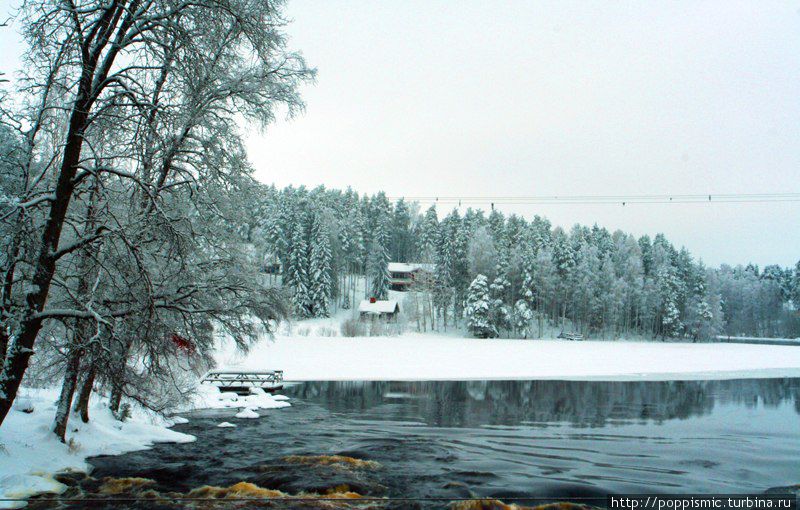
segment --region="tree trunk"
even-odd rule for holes
[[[61,442],[65,442],[65,435],[74,393],[76,385],[82,354],[81,349],[77,348],[72,350],[68,355],[68,360],[65,372],[60,395],[57,405],[57,409],[53,427],[53,431]]]
[[[127,357],[133,341],[130,337],[121,347],[121,351],[116,361],[114,368],[114,377],[112,381],[112,389],[110,397],[110,410],[117,416],[120,406],[125,384],[125,369]]]
[[[22,241],[22,229],[23,213],[20,212],[17,222],[17,229],[15,232],[10,249],[6,256],[9,262],[8,266],[5,271],[3,281],[0,314],[0,367],[2,367],[7,353],[9,341],[9,330],[6,323],[12,304],[12,293],[16,264]]]
[[[89,400],[92,392],[96,374],[96,368],[94,363],[93,363],[83,379],[76,403],[75,404],[74,412],[79,413],[82,421],[85,423],[89,423]]]
[[[89,103],[79,97],[72,115],[64,149],[64,154],[52,203],[43,231],[39,253],[32,280],[31,290],[26,296],[25,315],[20,325],[19,332],[7,353],[0,379],[0,425],[2,424],[15,398],[32,354],[35,341],[41,328],[43,320],[36,315],[43,310],[55,270],[57,250],[64,221],[74,188],[73,180],[77,172],[83,141],[83,130],[88,117]]]
[[[39,251],[33,270],[30,290],[25,297],[25,310],[13,345],[9,348],[0,377],[0,426],[7,415],[16,396],[29,362],[37,336],[42,326],[43,318],[38,315],[44,308],[56,267],[58,247],[67,212],[75,189],[75,178],[80,164],[85,132],[95,102],[100,92],[106,85],[105,80],[117,55],[122,48],[121,44],[133,22],[139,6],[138,0],[134,0],[129,4],[112,2],[96,22],[95,38],[85,50],[76,96],[71,108],[67,133],[63,143],[63,152],[48,216],[43,225]],[[103,57],[103,52],[108,46],[115,32],[115,43]],[[123,12],[127,13],[118,31],[114,32]],[[102,64],[98,67],[102,55]]]

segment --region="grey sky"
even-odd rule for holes
[[[318,83],[303,90],[309,108],[303,116],[249,137],[249,149],[259,178],[266,183],[352,188],[362,192],[386,191],[388,195],[546,195],[800,192],[800,2],[567,2],[312,1],[295,0],[289,4],[291,43],[319,70]],[[531,205],[500,208],[529,217],[537,213],[566,228],[575,223],[597,224],[638,234],[663,232],[678,246],[684,245],[709,264],[755,262],[788,265],[800,260],[800,202],[786,203],[656,205]],[[10,34],[1,34],[0,69],[9,69],[9,50]]]

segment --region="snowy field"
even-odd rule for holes
[[[398,337],[351,338],[310,336],[304,337],[281,336],[260,342],[246,354],[236,353],[228,344],[222,345],[217,358],[219,366],[230,369],[282,369],[288,381],[321,380],[385,380],[560,379],[653,380],[800,376],[800,347],[775,345],[755,345],[724,343],[664,343],[660,342],[472,339],[428,334],[408,334]]]

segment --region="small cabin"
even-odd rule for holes
[[[406,291],[413,290],[414,286],[425,286],[433,282],[435,268],[435,264],[410,263],[390,262],[388,265],[388,270],[390,277],[390,289],[394,291]]]
[[[262,267],[262,271],[267,274],[274,275],[280,274],[282,271],[282,267],[280,261],[278,257],[275,253],[270,253],[264,256]]]
[[[369,299],[361,301],[358,308],[359,315],[362,320],[367,319],[380,319],[392,322],[396,320],[400,310],[398,302],[394,300],[379,300],[373,297]]]

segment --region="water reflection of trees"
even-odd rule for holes
[[[291,393],[300,398],[323,402],[333,411],[379,413],[384,418],[421,421],[435,426],[469,426],[487,424],[510,425],[528,421],[532,425],[565,422],[579,426],[602,426],[615,421],[663,421],[707,414],[718,404],[775,407],[785,402],[793,403],[795,410],[800,414],[800,379],[750,379],[717,381],[615,382],[580,381],[467,381],[445,382],[310,382],[293,388]]]

